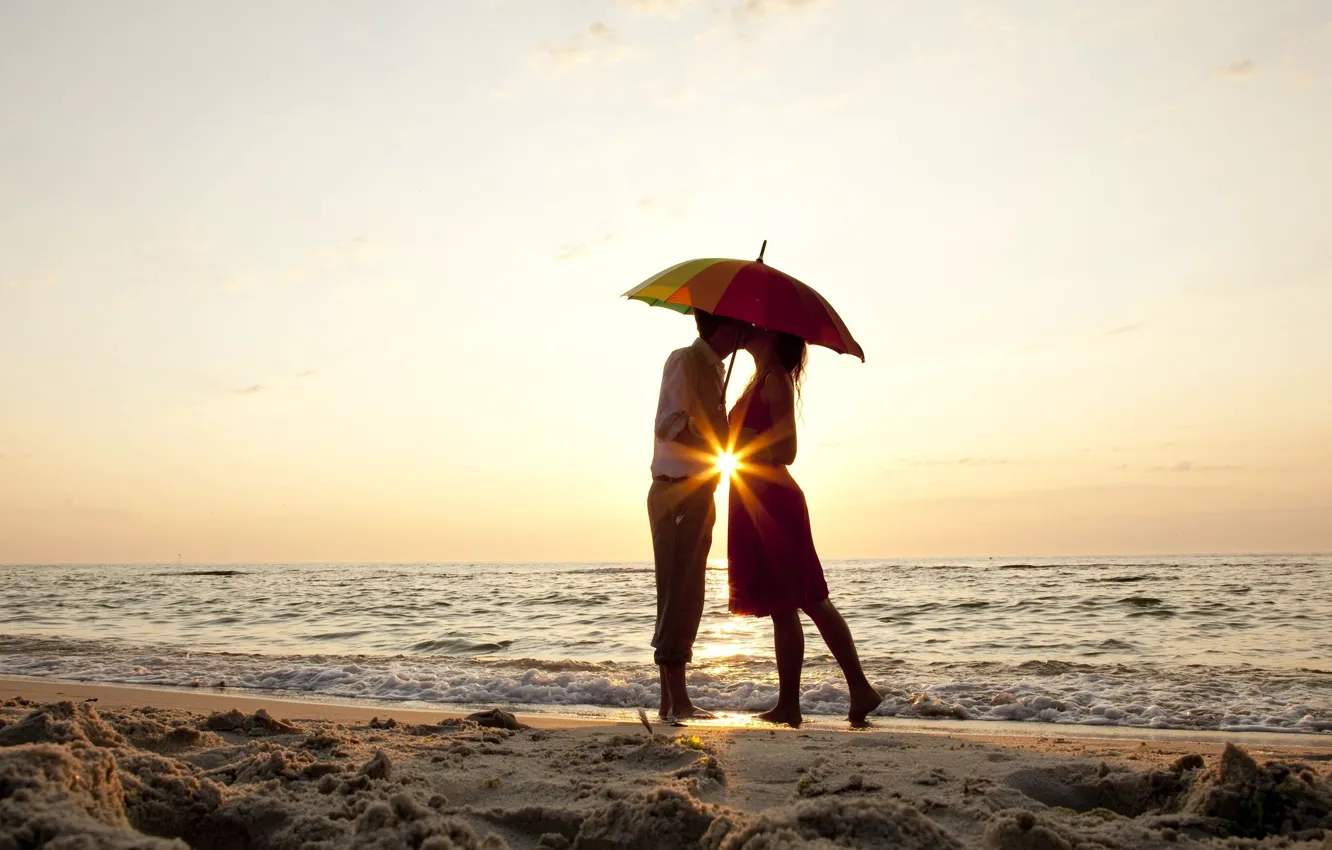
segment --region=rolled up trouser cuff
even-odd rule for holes
[[[654,653],[654,663],[659,666],[679,666],[692,663],[692,650],[657,649]]]

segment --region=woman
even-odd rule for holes
[[[842,669],[850,690],[849,720],[853,726],[866,726],[866,716],[883,701],[864,675],[848,625],[828,598],[828,590],[813,542],[805,496],[786,468],[796,459],[795,405],[805,364],[808,345],[797,336],[755,328],[745,347],[755,359],[756,374],[730,413],[728,423],[739,465],[732,479],[729,502],[728,560],[731,614],[772,616],[780,692],[776,707],[757,716],[763,720],[798,727],[802,721],[800,705],[800,681],[805,638],[798,613],[803,610],[814,623]]]

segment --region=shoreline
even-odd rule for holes
[[[1012,742],[1074,741],[1088,745],[1141,744],[1216,747],[1229,743],[1262,750],[1307,753],[1316,760],[1332,759],[1332,733],[1286,733],[1164,729],[1123,726],[1093,726],[1032,722],[873,717],[870,730],[847,729],[844,719],[827,716],[808,716],[799,731],[750,722],[751,715],[724,712],[718,722],[689,722],[683,727],[669,727],[648,711],[654,725],[664,730],[754,731],[874,734],[882,733],[963,738],[975,741]],[[456,720],[490,705],[425,707],[418,703],[385,700],[381,702],[307,698],[233,689],[188,689],[165,686],[108,684],[33,677],[0,676],[0,700],[21,696],[41,703],[94,700],[98,709],[134,709],[151,707],[199,712],[224,711],[234,708],[251,713],[263,708],[273,715],[296,720],[319,720],[340,723],[365,723],[376,717],[392,717],[400,722],[428,724],[444,719]],[[503,705],[522,722],[537,729],[605,728],[642,727],[631,709],[604,709],[606,717],[529,710],[523,705]]]

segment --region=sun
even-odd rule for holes
[[[715,457],[715,467],[723,476],[728,478],[734,475],[738,469],[740,465],[738,458],[729,451],[722,451]]]

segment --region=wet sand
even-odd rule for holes
[[[208,713],[223,706],[251,713],[264,708],[274,715],[299,719],[315,719],[340,723],[365,723],[376,717],[392,716],[405,723],[433,723],[442,718],[462,718],[467,712],[442,710],[399,709],[391,703],[369,706],[337,702],[320,702],[249,695],[243,692],[229,692],[224,689],[198,689],[190,690],[65,682],[56,680],[0,678],[0,700],[21,697],[43,703],[67,700],[78,702],[93,700],[99,709],[129,709],[147,705],[163,708]],[[551,715],[524,715],[524,722],[535,728],[556,728],[606,725],[603,721]]]

